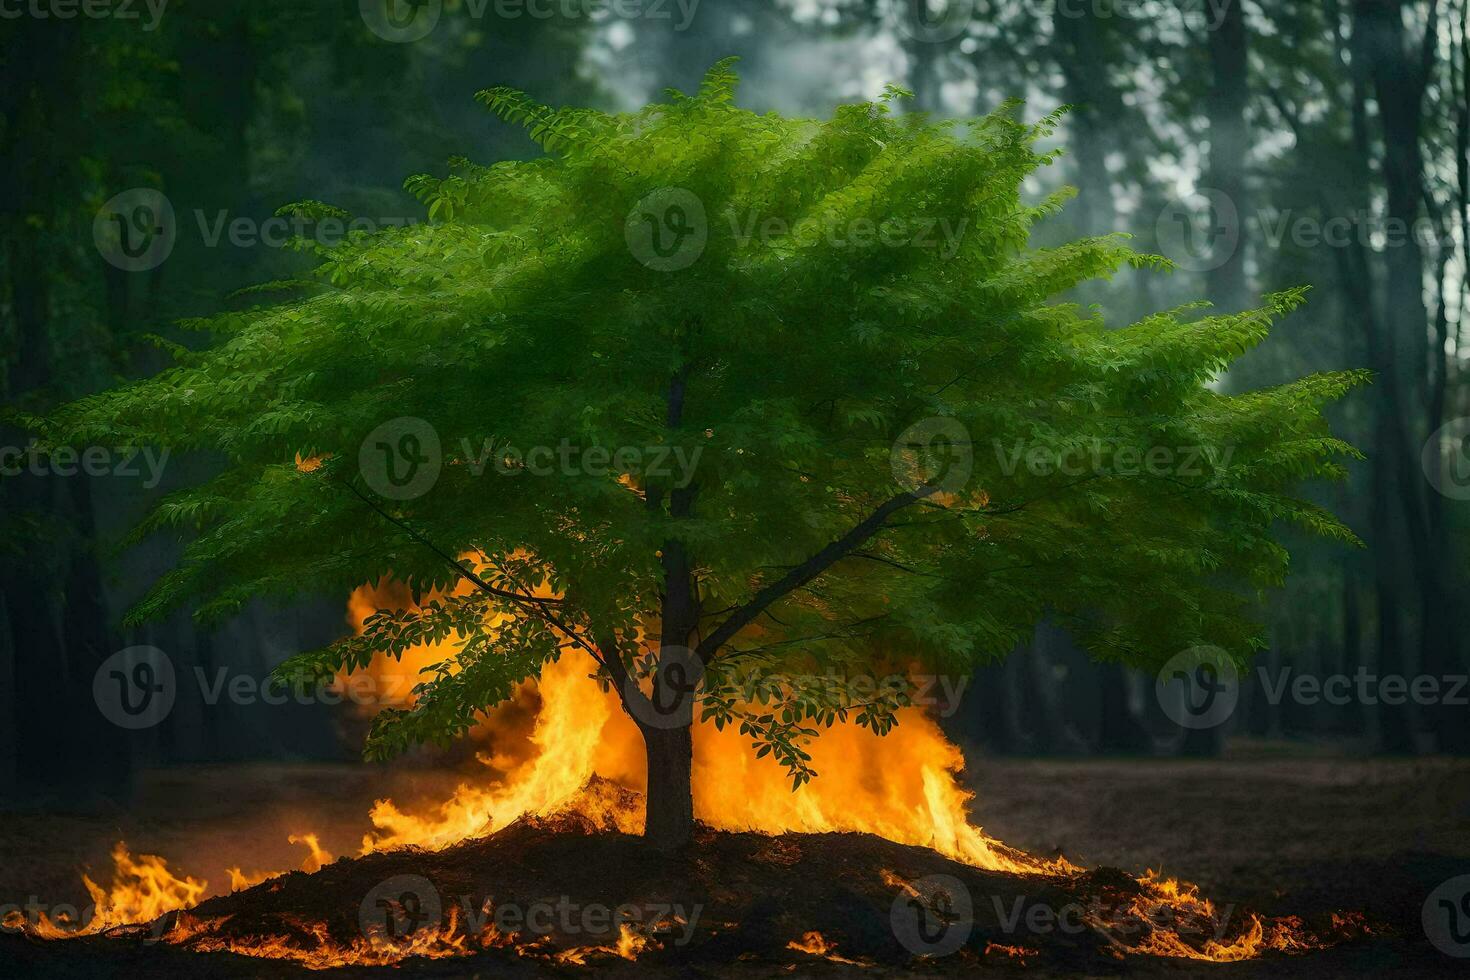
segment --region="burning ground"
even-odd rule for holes
[[[1272,830],[1245,817],[1238,833],[1220,835],[1205,861],[1224,870],[1225,887],[1250,892],[1264,926],[1293,909],[1328,948],[1214,965],[1123,952],[1113,940],[1142,949],[1157,935],[1203,947],[1222,924],[1226,940],[1237,938],[1251,915],[1239,906],[1214,906],[1215,921],[1176,917],[1167,902],[1158,916],[1117,916],[1112,930],[1046,928],[1049,914],[1127,912],[1145,892],[1135,879],[1115,871],[1022,875],[978,869],[922,848],[855,833],[769,835],[702,830],[695,851],[683,859],[656,859],[634,838],[612,829],[637,808],[636,798],[606,785],[555,815],[521,820],[493,835],[435,851],[400,849],[332,863],[316,874],[291,873],[237,894],[210,899],[183,916],[165,915],[153,927],[61,942],[0,936],[3,975],[44,977],[309,976],[315,967],[343,964],[330,975],[525,976],[546,973],[646,976],[896,975],[961,973],[974,966],[1032,976],[1116,975],[1175,976],[1221,971],[1233,977],[1334,977],[1360,971],[1403,976],[1459,975],[1456,964],[1429,948],[1418,931],[1419,904],[1436,881],[1466,869],[1465,859],[1388,853],[1412,842],[1393,838],[1411,816],[1422,826],[1463,827],[1465,768],[1454,764],[1407,765],[1299,759],[1289,764],[1181,768],[1148,763],[1002,763],[990,797],[1015,825],[1059,828],[1086,851],[1104,853],[1130,835],[1092,811],[1060,815],[1055,805],[1064,789],[1108,803],[1108,792],[1136,797],[1129,820],[1145,830],[1179,812],[1153,791],[1155,781],[1176,787],[1180,799],[1245,797],[1255,768],[1277,776],[1256,781],[1256,808],[1286,814],[1334,806],[1331,795],[1302,790],[1329,782],[1346,791],[1377,785],[1386,809],[1344,821],[1337,837],[1317,840],[1318,862],[1306,860],[1314,847],[1305,834],[1290,862],[1257,865],[1248,846],[1272,846]],[[910,956],[895,932],[894,908],[907,896],[930,901],[942,924],[945,900],[922,884],[938,875],[958,880],[972,899],[973,930],[960,952],[927,961]],[[370,967],[375,955],[359,919],[365,898],[404,875],[431,882],[446,929],[418,929],[418,947],[380,941],[375,954],[388,961],[417,951],[394,967]],[[554,908],[571,905],[573,922],[590,906],[636,910],[640,939],[624,941],[621,931],[565,932],[553,911],[545,932],[515,936],[492,932],[496,909]],[[195,830],[221,835],[243,823],[218,804]],[[1367,919],[1334,926],[1333,914],[1347,900]],[[235,793],[249,792],[267,773],[235,777]],[[476,925],[463,912],[489,900],[492,912]],[[1285,827],[1277,818],[1277,840],[1308,827]],[[1358,849],[1356,861],[1340,859],[1343,849]]]
[[[142,926],[60,942],[11,937],[0,949],[22,976],[66,977],[192,975],[235,977],[305,976],[327,967],[358,974],[526,976],[547,973],[647,976],[894,975],[961,973],[977,967],[1032,975],[1177,975],[1203,968],[1241,976],[1337,976],[1359,969],[1406,976],[1448,975],[1451,964],[1405,930],[1407,922],[1374,922],[1336,915],[1321,906],[1300,918],[1271,919],[1238,907],[1219,907],[1110,869],[1022,874],[982,870],[923,848],[856,833],[768,835],[701,830],[689,855],[659,859],[618,827],[640,803],[628,792],[598,780],[565,808],[441,850],[401,849],[333,863],[315,873],[290,873]],[[941,940],[962,923],[962,944],[943,958],[916,957],[908,943]],[[624,929],[602,916],[589,934],[587,910],[625,910]],[[1186,962],[1199,957],[1229,958],[1231,951],[1253,959],[1221,965]],[[1375,911],[1390,913],[1394,903],[1380,890]],[[906,932],[905,923],[928,925],[928,934]],[[1381,880],[1380,889],[1402,888],[1402,880]]]
[[[26,936],[0,936],[0,964],[23,976],[292,976],[323,970],[428,975],[528,975],[548,971],[645,976],[962,972],[977,965],[1035,976],[1223,970],[1244,976],[1336,976],[1359,970],[1419,977],[1456,966],[1425,943],[1417,918],[1426,893],[1440,880],[1463,871],[1464,768],[1388,768],[1387,805],[1376,814],[1361,786],[1333,804],[1333,786],[1262,778],[1272,767],[1174,769],[1148,786],[1119,766],[1095,765],[1091,779],[1064,773],[999,780],[985,790],[982,812],[998,813],[1008,836],[1050,856],[1037,857],[1007,846],[974,826],[959,753],[928,716],[913,711],[885,738],[840,725],[811,746],[819,778],[793,795],[779,767],[758,759],[735,733],[701,729],[696,741],[695,802],[703,825],[694,848],[679,857],[657,858],[634,836],[641,826],[641,751],[636,730],[570,655],[548,669],[539,685],[493,715],[479,733],[475,776],[435,792],[432,778],[398,801],[377,799],[365,825],[328,792],[282,807],[274,791],[302,785],[289,777],[257,795],[294,843],[263,847],[241,828],[254,814],[237,787],[207,855],[190,845],[162,858],[116,849],[111,871],[91,874],[85,884],[97,912],[85,925],[22,916]],[[1217,903],[1168,877],[1083,868],[1056,851],[1139,869],[1158,856],[1177,874],[1176,855],[1147,850],[1177,839],[1190,844],[1193,869],[1212,871]],[[1296,866],[1290,888],[1269,874],[1285,868],[1283,840],[1330,859]],[[10,830],[7,853],[33,852],[53,824],[40,819],[24,849]],[[1397,826],[1445,830],[1438,840],[1395,838]],[[1234,794],[1222,817],[1198,821],[1201,813]],[[12,901],[11,872],[0,870],[0,898]]]

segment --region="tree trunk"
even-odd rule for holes
[[[1068,210],[1076,215],[1077,228],[1085,235],[1098,235],[1114,231],[1116,218],[1113,200],[1113,185],[1106,162],[1111,132],[1107,119],[1117,117],[1122,102],[1110,82],[1103,33],[1105,29],[1103,19],[1091,5],[1078,5],[1078,9],[1065,9],[1059,4],[1053,17],[1054,59],[1063,79],[1063,97],[1074,107],[1068,118],[1072,136],[1068,150],[1074,162],[1071,175],[1080,193]]]
[[[652,700],[657,710],[640,721],[647,757],[647,789],[645,838],[658,852],[678,851],[690,842],[693,828],[692,783],[692,725],[698,686],[704,665],[689,647],[699,621],[699,598],[691,560],[683,540],[671,536],[661,547],[661,564],[664,576],[661,610],[659,663],[654,677]],[[683,420],[688,369],[686,365],[671,380],[668,393],[666,424],[671,431],[678,429]],[[678,521],[690,517],[697,488],[692,484],[668,490],[669,516]],[[650,491],[650,505],[657,499]]]
[[[1416,583],[1431,598],[1440,593],[1433,554],[1436,545],[1428,538],[1417,455],[1425,440],[1429,343],[1423,253],[1413,231],[1425,193],[1421,119],[1427,74],[1435,48],[1430,43],[1413,50],[1406,39],[1403,0],[1358,0],[1355,6],[1354,45],[1378,105],[1383,139],[1382,177],[1388,220],[1404,231],[1402,240],[1385,249],[1386,283],[1375,353],[1383,390],[1379,411],[1375,482],[1375,546],[1379,567],[1379,670],[1382,675],[1406,673],[1423,668],[1422,658],[1410,657],[1416,645],[1430,637],[1413,635],[1412,624],[1400,624],[1401,583]],[[1385,751],[1413,752],[1415,724],[1413,704],[1379,706]]]
[[[681,850],[691,839],[693,826],[692,783],[692,727],[687,725],[673,728],[642,727],[647,763],[647,788],[645,838],[656,850],[667,853]]]
[[[1208,172],[1210,185],[1231,201],[1237,215],[1238,233],[1232,250],[1209,275],[1209,300],[1229,312],[1238,312],[1252,305],[1246,270],[1246,253],[1250,228],[1246,175],[1246,161],[1249,144],[1246,110],[1249,98],[1248,59],[1248,35],[1242,3],[1230,3],[1225,6],[1220,24],[1209,32],[1209,55],[1213,76],[1208,102],[1210,149]]]

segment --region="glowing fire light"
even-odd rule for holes
[[[788,949],[828,960],[832,962],[848,965],[866,965],[861,961],[847,958],[837,954],[837,944],[828,940],[818,931],[807,931],[799,941],[793,940],[786,945]]]
[[[836,725],[807,747],[820,777],[793,794],[782,768],[757,758],[736,730],[697,724],[694,741],[693,790],[696,818],[715,829],[772,833],[858,831],[928,848],[979,868],[1020,874],[1075,875],[1083,870],[1061,858],[1039,858],[1000,844],[968,821],[970,795],[960,784],[963,756],[921,709],[904,709],[894,730],[882,738],[854,724]],[[646,784],[643,740],[615,697],[587,679],[593,665],[581,655],[568,654],[544,667],[537,685],[524,688],[508,706],[492,712],[475,736],[494,748],[480,757],[489,779],[463,782],[449,799],[426,812],[409,813],[387,798],[376,802],[369,814],[373,830],[363,837],[362,853],[414,846],[437,850],[502,828],[524,815],[545,815],[575,796],[595,777],[640,792]],[[331,940],[323,923],[301,923],[318,944],[306,950],[281,936],[239,940],[215,934],[218,923],[180,914],[166,939],[203,952],[225,950],[252,956],[291,959],[311,968],[395,963],[413,955],[434,958],[470,955],[479,949],[512,948],[519,954],[579,965],[599,956],[634,960],[650,941],[625,925],[616,945],[549,951],[542,940],[522,942],[489,926],[478,935],[466,935],[453,912],[447,925],[417,931],[409,943],[384,944],[380,937],[362,937],[346,945]],[[1168,922],[1210,926],[1219,920],[1214,906],[1190,885],[1148,874],[1124,906],[1089,919],[1106,937],[1122,932],[1119,925],[1141,921],[1155,925],[1136,946],[1112,940],[1125,952],[1221,961],[1251,958],[1266,950],[1289,952],[1314,947],[1299,919],[1250,920],[1242,934],[1229,943],[1211,939],[1198,948],[1185,942]],[[84,879],[99,911],[86,929],[44,921],[27,929],[43,939],[93,933],[119,925],[152,921],[170,911],[191,908],[206,894],[207,882],[173,875],[161,857],[132,855],[119,843],[113,854],[116,870],[111,890]],[[366,669],[380,695],[401,689],[406,704],[410,685],[400,680],[454,653],[449,642],[407,651],[399,662],[380,658]],[[599,827],[641,833],[643,815],[612,791],[594,791],[577,800],[578,811]],[[375,610],[407,604],[405,592],[390,584],[359,588],[349,602],[349,616],[357,630]],[[788,944],[795,951],[849,964],[820,933],[810,932]],[[289,838],[309,850],[301,869],[312,873],[332,861],[314,833]],[[228,869],[231,890],[250,887],[281,872],[246,872]],[[986,951],[1024,959],[1032,950],[991,945]],[[886,872],[889,885],[912,890],[901,878]]]

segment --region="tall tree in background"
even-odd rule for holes
[[[1430,540],[1425,501],[1431,491],[1416,464],[1420,448],[1439,423],[1428,424],[1429,333],[1424,256],[1418,237],[1426,190],[1423,150],[1424,99],[1438,47],[1437,31],[1439,0],[1430,0],[1421,38],[1411,42],[1404,21],[1410,5],[1403,0],[1354,0],[1353,53],[1370,85],[1381,133],[1381,169],[1388,237],[1384,258],[1386,276],[1371,348],[1383,388],[1378,420],[1379,454],[1376,458],[1374,528],[1378,566],[1378,667],[1385,673],[1406,673],[1428,664],[1410,656],[1414,648],[1427,652],[1442,634],[1437,624],[1443,604],[1438,575],[1437,542]],[[1380,712],[1384,746],[1395,751],[1412,751],[1415,721],[1411,701],[1400,705],[1384,703]],[[1426,616],[1418,628],[1402,614],[1413,601],[1401,591],[1405,582],[1417,582]],[[1410,548],[1389,547],[1388,542],[1401,535]]]
[[[456,102],[488,83],[541,77],[560,96],[585,98],[593,87],[575,72],[586,22],[525,18],[498,24],[479,38],[470,19],[447,16],[435,35],[419,44],[391,44],[371,33],[353,5],[234,0],[208,5],[176,0],[149,31],[124,18],[0,17],[5,84],[0,90],[0,336],[5,340],[0,386],[7,408],[39,409],[162,365],[152,334],[178,336],[171,321],[238,305],[231,292],[256,280],[300,275],[311,263],[289,249],[235,246],[210,230],[238,220],[265,222],[277,201],[312,192],[351,204],[376,221],[412,218],[420,206],[402,190],[367,189],[365,184],[439,163],[464,145],[444,142],[463,125],[433,127],[423,89],[458,88]],[[108,492],[98,493],[91,477],[23,474],[0,476],[0,540],[7,559],[0,568],[0,800],[55,793],[79,799],[126,794],[130,765],[288,751],[280,738],[304,733],[280,722],[245,727],[224,708],[205,712],[182,704],[161,730],[118,738],[92,701],[91,680],[100,662],[121,646],[147,641],[173,650],[183,664],[261,671],[277,631],[300,632],[297,619],[252,611],[215,631],[200,630],[183,618],[130,630],[117,628],[118,611],[135,600],[131,585],[178,560],[174,543],[156,539],[128,556],[121,570],[103,564],[106,542],[141,508],[143,492],[123,477],[104,477]],[[176,212],[172,253],[157,267],[134,271],[105,262],[93,240],[93,222],[106,200],[134,187],[165,194]],[[328,614],[309,609],[307,632],[324,640],[338,628],[340,596]],[[511,133],[481,126],[473,143],[481,153],[500,154]],[[0,447],[25,446],[24,432],[0,426]],[[315,752],[332,736],[320,719]]]
[[[1252,304],[1252,292],[1247,275],[1247,253],[1250,243],[1251,200],[1247,183],[1247,159],[1250,140],[1246,114],[1249,102],[1249,69],[1248,32],[1243,0],[1232,0],[1211,8],[1216,18],[1207,31],[1211,82],[1208,100],[1209,154],[1206,178],[1208,185],[1230,201],[1239,222],[1230,251],[1223,258],[1216,256],[1208,280],[1208,299],[1217,306],[1234,312]]]

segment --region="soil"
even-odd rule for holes
[[[552,927],[531,957],[500,949],[458,959],[409,959],[396,967],[340,969],[329,976],[867,977],[968,975],[1189,977],[1464,976],[1465,961],[1443,956],[1425,940],[1419,918],[1425,897],[1440,882],[1470,870],[1470,762],[1278,757],[1266,745],[1249,757],[1210,761],[988,761],[979,769],[977,819],[991,835],[1038,854],[1060,850],[1078,864],[1117,866],[1136,873],[1149,866],[1200,883],[1220,907],[1233,906],[1231,930],[1246,920],[1246,907],[1268,916],[1297,915],[1325,936],[1332,912],[1362,912],[1373,934],[1341,933],[1331,949],[1224,964],[1120,954],[1098,931],[1006,926],[1007,914],[1105,906],[1127,898],[1131,878],[1105,870],[1067,880],[988,873],[949,861],[934,852],[858,834],[769,836],[702,831],[694,850],[671,859],[654,856],[635,838],[559,823],[525,823],[439,853],[397,852],[335,863],[317,875],[293,874],[239,894],[212,899],[194,912],[202,920],[228,916],[218,933],[235,937],[282,935],[306,948],[316,941],[301,923],[323,920],[332,939],[349,942],[361,936],[360,905],[379,883],[405,873],[428,878],[438,895],[492,898],[497,907],[576,905],[700,908],[691,940],[672,922],[634,962],[594,953],[580,966],[553,963],[554,951],[589,944],[589,937]],[[140,850],[197,857],[206,852],[257,855],[260,867],[288,866],[282,831],[299,832],[301,813],[342,828],[360,825],[365,799],[386,789],[351,770],[277,767],[165,773],[125,815],[11,814],[0,824],[0,896],[73,895],[76,858],[56,860],[62,842],[96,868],[118,834]],[[0,976],[85,978],[312,976],[302,966],[151,942],[142,934],[47,943],[0,935]],[[959,880],[973,897],[974,928],[963,949],[946,957],[917,958],[899,942],[893,919],[902,881],[919,882],[939,874]],[[835,946],[826,957],[788,947],[813,929]],[[414,776],[427,799],[451,776]],[[354,851],[345,829],[333,852]]]

